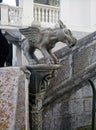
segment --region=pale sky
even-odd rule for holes
[[[15,0],[3,0],[3,4],[4,3],[15,6]]]

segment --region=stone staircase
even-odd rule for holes
[[[90,128],[91,124],[92,126],[92,130],[93,130],[95,125],[93,125],[94,121],[92,123],[93,118],[93,116],[95,120],[95,116],[92,113],[95,111],[92,108],[92,94],[93,96],[91,85],[89,82],[89,78],[93,82],[96,87],[96,32],[94,32],[78,40],[77,44],[74,48],[70,49],[67,47],[65,47],[61,49],[56,52],[57,57],[59,58],[61,62],[62,68],[58,71],[57,76],[55,79],[53,79],[49,87],[46,92],[45,97],[43,101],[43,118],[42,116],[43,122],[43,129],[50,130],[76,130],[80,128],[85,130],[86,128]]]
[[[76,86],[80,85],[79,84],[90,78],[95,76],[96,72],[96,32],[94,32],[78,40],[77,44],[74,48],[70,49],[67,47],[65,47],[57,51],[56,54],[57,56],[60,60],[62,67],[59,71],[56,78],[53,80],[50,86],[50,90],[49,88],[44,101],[44,105],[45,104],[61,96],[62,95],[64,95],[64,93],[72,91],[73,88],[75,92],[76,91],[81,88]]]

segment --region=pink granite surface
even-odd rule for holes
[[[6,129],[15,130],[25,130],[25,123],[26,125],[25,120],[26,122],[25,115],[25,108],[26,110],[25,105],[25,75],[20,71],[19,67],[8,67],[4,68],[0,68],[0,130],[8,130]]]

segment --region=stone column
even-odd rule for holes
[[[18,66],[22,65],[22,53],[21,48],[13,44],[13,57],[12,62],[13,66],[17,66],[20,65]]]
[[[13,44],[13,55],[12,62],[13,66],[15,66],[17,62],[16,50],[16,46]]]
[[[50,83],[50,80],[54,78],[56,76],[55,73],[59,67],[60,69],[60,65],[54,65],[40,64],[36,64],[38,65],[26,66],[26,68],[22,68],[22,69],[25,73],[27,69],[30,70],[31,74],[29,88],[29,116],[30,126],[30,130],[42,130],[43,121],[42,118],[43,108],[43,104],[44,96],[48,87]]]

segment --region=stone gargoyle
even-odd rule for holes
[[[27,38],[25,39],[24,39],[21,45],[22,48],[24,52],[24,54],[30,65],[35,64],[37,60],[38,63],[38,61],[34,53],[36,49],[39,49],[43,55],[45,60],[47,64],[56,64],[58,63],[58,59],[56,57],[52,52],[52,50],[54,47],[56,43],[60,41],[65,43],[70,47],[74,46],[76,44],[76,40],[73,36],[70,30],[66,28],[66,27],[60,20],[59,23],[59,27],[53,29],[49,28],[43,29],[35,26],[31,26],[27,28],[23,28],[19,29],[21,33],[22,34]]]

